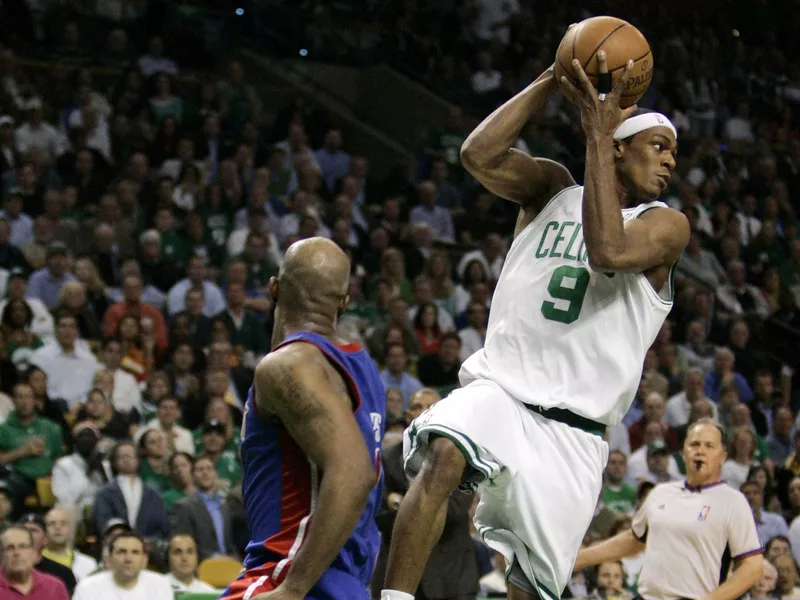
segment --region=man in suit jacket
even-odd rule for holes
[[[101,488],[98,492],[93,507],[93,518],[97,531],[104,531],[111,519],[120,519],[129,524],[141,537],[165,539],[169,536],[169,520],[160,493],[142,481],[138,474],[139,460],[134,442],[124,441],[115,446],[110,457],[114,479]]]
[[[479,575],[474,545],[470,535],[469,518],[473,497],[456,490],[449,499],[445,524],[441,537],[432,552],[415,595],[416,600],[472,600],[477,596]],[[399,505],[409,486],[403,467],[403,443],[398,443],[385,450],[382,462],[385,476],[384,501],[375,519],[382,534],[382,542],[372,580],[373,597],[378,597],[383,586],[393,526]],[[441,398],[432,388],[422,388],[411,396],[406,416],[406,425]]]
[[[172,533],[190,535],[196,542],[200,561],[215,555],[236,555],[230,529],[231,519],[228,513],[229,507],[218,493],[218,474],[210,457],[202,456],[196,459],[193,468],[193,473],[197,491],[180,500],[174,507],[172,515]]]

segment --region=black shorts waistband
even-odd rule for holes
[[[558,408],[545,408],[540,406],[525,404],[528,409],[546,418],[556,421],[581,430],[585,432],[603,437],[606,431],[607,427],[600,423],[574,413],[566,409]]]

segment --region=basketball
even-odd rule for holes
[[[569,29],[558,47],[555,64],[555,74],[559,83],[564,75],[573,85],[580,87],[572,66],[573,59],[578,59],[593,85],[597,87],[597,75],[599,68],[597,53],[601,50],[605,50],[608,69],[612,76],[612,87],[616,85],[623,73],[628,60],[634,60],[633,70],[624,85],[620,100],[620,106],[626,108],[636,103],[646,91],[652,78],[654,60],[648,41],[637,28],[623,20],[608,16],[588,18]]]

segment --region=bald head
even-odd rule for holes
[[[293,243],[287,250],[278,277],[271,282],[272,299],[282,308],[295,312],[311,311],[326,314],[332,310],[331,316],[335,316],[336,311],[347,293],[350,273],[350,262],[346,254],[332,241],[317,236]]]

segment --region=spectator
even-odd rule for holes
[[[699,400],[711,400],[704,395],[704,378],[703,371],[697,367],[687,370],[683,380],[683,391],[669,398],[666,406],[665,415],[666,420],[671,426],[676,428],[684,426],[688,423],[692,406]],[[716,405],[713,405],[713,410],[712,419],[718,420]]]
[[[193,455],[195,450],[193,438],[191,432],[177,423],[181,418],[181,406],[176,398],[168,396],[159,400],[156,412],[157,418],[148,422],[140,432],[139,437],[146,431],[154,429],[164,434],[170,454],[177,452],[183,452]]]
[[[238,457],[233,451],[226,449],[227,442],[225,426],[222,422],[212,419],[203,425],[199,454],[209,459],[216,470],[217,475],[214,479],[217,489],[224,493],[237,484],[242,479],[242,472]],[[195,468],[195,485],[199,486]]]
[[[437,201],[438,195],[436,186],[430,181],[426,181],[419,184],[418,191],[420,204],[411,210],[410,217],[411,224],[422,222],[427,223],[432,229],[434,237],[437,241],[455,243],[454,228],[452,218],[447,209],[437,205]]]
[[[733,353],[729,348],[719,348],[714,357],[714,370],[706,373],[706,378],[705,391],[707,396],[716,402],[720,402],[723,385],[730,385],[734,386],[739,394],[739,399],[748,405],[753,399],[753,392],[742,374],[734,370],[735,360]]]
[[[4,204],[4,209],[0,214],[3,217],[7,220],[11,228],[10,243],[20,249],[21,249],[34,239],[34,222],[32,218],[23,212],[23,196],[20,188],[13,188],[8,191]]]
[[[44,557],[56,562],[72,570],[76,581],[80,581],[98,569],[97,561],[74,548],[74,534],[71,517],[65,511],[58,509],[51,509],[45,516],[46,537],[47,542],[42,553]]]
[[[197,491],[186,496],[175,505],[172,518],[172,534],[185,534],[197,541],[197,550],[200,560],[216,555],[225,555],[234,553],[230,536],[230,531],[226,529],[227,518],[224,512],[224,504],[219,492],[219,481],[214,462],[208,457],[202,456],[195,459],[193,471]]]
[[[178,75],[178,68],[176,62],[163,56],[163,39],[157,35],[149,37],[148,44],[148,52],[137,59],[137,65],[141,74],[148,78],[157,73],[164,73],[173,77]]]
[[[460,360],[461,340],[457,334],[451,332],[443,335],[440,342],[438,354],[422,357],[418,364],[418,372],[419,378],[423,385],[434,387],[442,396],[458,386],[458,374],[461,364]]]
[[[762,545],[765,545],[768,540],[773,537],[779,535],[789,537],[789,530],[785,521],[782,516],[775,513],[769,512],[763,509],[763,492],[758,484],[754,482],[747,482],[742,485],[740,489],[747,499],[753,512],[759,539]]]
[[[187,291],[191,288],[203,290],[204,304],[203,313],[208,317],[212,317],[222,311],[225,307],[224,297],[219,287],[207,280],[206,260],[200,256],[194,256],[189,261],[187,269],[187,278],[181,280],[170,289],[167,298],[167,313],[172,316],[185,310],[185,299]]]
[[[76,319],[71,313],[61,311],[56,316],[56,340],[35,351],[30,360],[31,364],[41,369],[48,377],[48,397],[64,399],[71,410],[84,400],[92,386],[92,379],[95,373],[101,366],[85,344],[78,339],[78,328]]]
[[[93,423],[85,422],[79,422],[72,428],[73,453],[58,459],[53,466],[51,483],[56,502],[56,507],[69,512],[74,523],[83,515],[85,507],[90,507],[100,486],[98,479],[92,476],[93,464],[97,456],[95,452],[101,437],[101,432]]]
[[[123,594],[132,600],[172,600],[174,595],[169,580],[162,575],[146,570],[147,556],[142,537],[134,533],[125,532],[113,537],[109,543],[107,560],[109,570],[88,577],[81,581],[76,590],[73,600],[95,600],[99,598],[120,598]]]
[[[628,457],[618,450],[613,450],[608,457],[608,463],[603,478],[603,489],[600,495],[600,501],[609,508],[623,515],[632,515],[636,504],[636,488],[625,482],[625,472],[628,467]]]
[[[483,95],[497,90],[500,86],[502,82],[502,75],[492,66],[492,54],[488,51],[483,51],[478,54],[478,69],[472,76],[472,89],[476,94]]]
[[[103,367],[113,374],[113,394],[111,399],[114,409],[124,414],[129,414],[133,411],[141,415],[141,394],[135,377],[121,368],[122,358],[122,348],[119,339],[109,338],[103,342],[101,357]]]
[[[460,357],[462,363],[473,354],[483,348],[486,335],[488,314],[485,306],[479,303],[471,303],[468,308],[467,313],[467,326],[457,332],[462,342]]]
[[[130,442],[121,442],[113,448],[110,458],[114,480],[106,484],[98,491],[93,507],[93,521],[98,531],[104,531],[108,523],[113,519],[121,519],[126,523],[132,524],[135,531],[140,535],[147,538],[165,538],[169,532],[169,522],[159,493],[154,489],[144,484],[138,474],[139,462],[135,445]]]
[[[124,415],[115,409],[110,399],[111,395],[98,388],[93,388],[88,392],[85,405],[81,406],[77,413],[76,420],[80,422],[90,422],[100,431],[103,437],[114,442],[129,438],[131,420],[129,416]],[[101,370],[96,373],[102,377],[106,377],[113,382],[113,375],[105,370]],[[94,385],[99,385],[96,377]]]
[[[33,539],[33,546],[36,556],[34,567],[37,571],[51,575],[62,581],[67,590],[68,594],[72,594],[76,585],[76,579],[70,568],[47,558],[42,555],[45,545],[47,539],[46,534],[46,529],[43,517],[39,514],[29,513],[22,516],[20,523],[30,532]]]
[[[407,372],[407,358],[405,349],[402,344],[393,344],[387,348],[385,361],[386,367],[381,373],[381,377],[386,388],[388,389],[393,388],[398,390],[402,397],[404,410],[407,409],[411,396],[423,387],[422,383],[417,379]]]
[[[351,156],[346,152],[342,151],[342,133],[340,129],[336,128],[331,128],[325,135],[325,143],[315,154],[315,159],[322,172],[323,178],[329,193],[334,193],[336,183],[350,172],[351,164]]]
[[[5,529],[0,536],[0,549],[2,553],[0,577],[0,592],[10,598],[20,595],[30,600],[69,600],[70,596],[63,582],[56,577],[38,571],[34,568],[37,556],[33,546],[33,536],[28,530],[20,526],[14,526]]]
[[[661,452],[660,448],[666,445],[664,441],[664,422],[649,422],[644,429],[644,444],[636,451],[631,454],[628,459],[628,465],[625,480],[632,485],[638,485],[644,481],[653,481],[650,472],[652,457],[647,457],[651,446],[656,453]],[[674,457],[667,452],[667,465],[666,472],[673,481],[680,478],[681,472]],[[696,409],[704,404],[701,400],[693,407]],[[655,458],[660,461],[660,456]]]
[[[54,461],[62,455],[62,436],[59,427],[48,419],[38,416],[35,410],[35,399],[32,388],[28,384],[20,383],[15,386],[13,392],[14,409],[4,423],[0,424],[0,463],[13,469],[7,477],[16,494],[15,505],[20,507],[28,495],[35,493],[37,479],[49,475],[53,468]]]
[[[197,544],[191,536],[182,534],[175,534],[170,538],[168,549],[169,572],[167,578],[175,592],[211,593],[216,591],[213,587],[206,583],[197,579],[195,575],[198,563],[198,555]]]
[[[796,433],[793,440],[791,433],[793,426],[793,416],[790,408],[786,407],[779,407],[775,409],[773,418],[772,431],[765,440],[770,458],[775,461],[777,465],[784,465],[794,452],[800,440],[800,436]]]
[[[47,249],[46,267],[35,272],[31,276],[26,293],[28,297],[41,300],[49,310],[58,306],[58,295],[62,286],[65,282],[75,280],[74,276],[67,272],[68,262],[68,255],[66,246],[59,242],[53,242]]]
[[[747,481],[749,473],[752,467],[756,465],[755,457],[757,448],[757,443],[756,434],[748,428],[742,427],[734,430],[730,441],[730,450],[729,457],[722,466],[722,478],[730,485],[735,488],[740,487]]]
[[[798,600],[800,597],[800,588],[797,587],[798,577],[797,567],[793,558],[788,553],[775,558],[773,563],[774,567],[777,571],[777,580],[778,584],[775,590],[777,596],[782,600]]]
[[[658,422],[663,423],[663,431],[664,439],[670,451],[677,452],[680,448],[675,430],[668,423],[665,419],[665,404],[663,396],[657,392],[650,392],[646,397],[644,403],[644,412],[641,418],[629,427],[629,432],[631,448],[634,452],[644,444],[644,430],[647,424],[653,422]]]
[[[166,511],[171,515],[175,504],[188,495],[196,491],[193,478],[193,469],[194,459],[192,455],[184,452],[177,452],[170,456],[168,464],[171,487],[162,496]]]
[[[497,234],[489,234],[480,244],[480,249],[465,253],[459,262],[457,267],[457,271],[465,288],[469,288],[469,283],[474,283],[479,280],[482,281],[489,281],[485,279],[476,278],[474,274],[468,277],[468,273],[472,267],[472,261],[479,261],[484,270],[484,275],[496,281],[500,276],[504,262],[504,245],[501,237]],[[465,284],[464,280],[468,278],[472,280]],[[464,308],[460,308],[459,312]]]
[[[165,435],[157,429],[147,429],[138,439],[138,452],[140,459],[139,473],[144,484],[149,486],[161,494],[169,488],[168,465],[169,451]]]
[[[3,313],[8,302],[21,299],[25,301],[32,314],[32,321],[30,325],[30,333],[37,336],[43,341],[47,342],[53,338],[54,330],[53,316],[43,302],[39,298],[26,297],[27,279],[26,271],[21,267],[12,267],[8,273],[6,293],[7,297],[0,302],[0,313]],[[0,230],[2,230],[2,222],[0,218]]]
[[[26,105],[25,122],[17,128],[15,133],[16,149],[20,155],[24,155],[30,150],[34,149],[42,152],[46,162],[51,164],[65,151],[65,140],[55,127],[43,120],[42,115],[43,104],[41,98],[31,98]]]
[[[183,119],[183,102],[181,98],[173,94],[171,88],[171,80],[168,73],[157,73],[154,77],[154,94],[149,100],[149,108],[153,122],[159,123],[164,119],[168,117],[173,117],[179,124]]]
[[[724,284],[717,289],[717,297],[726,313],[732,316],[744,316],[748,317],[755,316],[762,319],[768,317],[770,313],[769,306],[757,287],[747,284],[745,280],[746,271],[744,263],[740,260],[732,260],[727,267],[727,275],[728,283]]]

